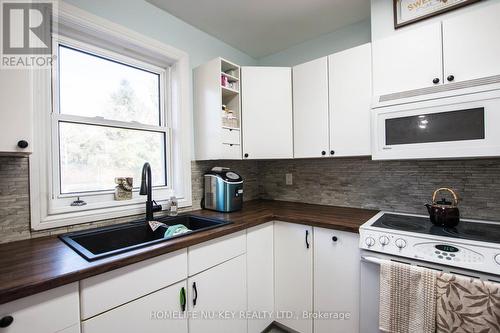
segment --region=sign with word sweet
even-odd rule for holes
[[[394,24],[396,29],[418,21],[432,17],[451,10],[453,10],[481,0],[393,0],[394,6]]]

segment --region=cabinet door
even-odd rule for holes
[[[500,75],[500,42],[492,40],[492,35],[498,35],[500,32],[500,21],[498,17],[500,13],[500,4],[496,4],[467,12],[467,13],[450,18],[443,21],[443,41],[445,77],[446,82],[462,81],[497,75]],[[453,76],[454,80],[448,81],[449,76]]]
[[[247,321],[239,317],[241,311],[246,311],[247,307],[246,260],[246,255],[242,255],[198,274],[188,279],[189,295],[188,302],[192,316],[189,321],[189,333],[230,333],[239,332],[243,333],[247,332]]]
[[[277,312],[284,311],[292,314],[296,318],[291,318],[277,317],[277,321],[292,329],[296,330],[302,333],[312,333],[312,319],[303,316],[304,312],[311,313],[313,306],[313,248],[313,242],[312,227],[304,225],[276,222],[275,227],[275,307]]]
[[[186,280],[183,281],[133,301],[97,316],[89,319],[82,322],[82,333],[96,333],[109,332],[132,333],[140,332],[157,333],[171,332],[182,333],[188,333],[187,317],[181,307],[181,295],[182,289],[186,290]]]
[[[0,318],[11,316],[13,321],[7,328],[0,328],[0,332],[5,333],[25,333],[29,332],[44,333],[55,333],[69,327],[73,327],[72,332],[78,332],[79,322],[79,306],[78,283],[76,282],[50,290],[0,305]]]
[[[328,62],[327,57],[325,57],[293,67],[293,112],[294,144],[294,157],[299,158],[305,158],[326,156],[328,153],[329,136],[328,138],[328,122],[329,118],[328,113]]]
[[[371,64],[371,44],[366,44],[329,56],[330,106],[330,153],[335,156],[358,156],[371,154],[370,127],[370,115],[372,95]]]
[[[378,40],[372,42],[373,46],[373,74],[374,94],[377,96],[433,86],[433,80],[438,79],[442,83],[442,53],[441,22],[430,24],[407,31],[399,32],[395,35],[390,37]]]
[[[292,100],[291,73],[291,68],[265,67],[242,67],[241,81],[242,85],[242,129],[244,158],[251,159],[266,159],[293,158]]]
[[[358,234],[314,227],[314,234],[315,247],[314,256],[314,310],[321,313],[336,313],[345,319],[316,319],[314,323],[314,333],[355,333],[359,331],[359,291],[360,269],[359,238]]]
[[[29,70],[13,70],[1,70],[0,79],[0,153],[31,153],[33,145],[32,138],[32,116],[31,79]],[[17,143],[22,140],[28,142],[28,147],[24,148],[20,148]]]
[[[248,285],[247,289],[248,301],[248,311],[271,314],[274,310],[274,232],[273,222],[268,223],[247,230],[247,269]],[[274,320],[268,316],[264,319],[248,319],[248,333],[261,333]]]

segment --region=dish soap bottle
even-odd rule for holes
[[[168,215],[171,216],[177,216],[178,212],[178,201],[176,197],[174,196],[173,195],[170,199],[170,207]]]

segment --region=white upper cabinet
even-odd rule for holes
[[[371,154],[370,119],[372,92],[371,44],[364,44],[329,56],[329,82],[330,136],[330,155],[339,157],[369,155]],[[323,130],[319,126],[317,130]]]
[[[268,159],[293,158],[292,107],[292,89],[291,68],[271,67],[242,67],[241,75],[242,85],[242,120],[243,154],[245,159]]]
[[[5,69],[0,72],[0,153],[15,154],[28,154],[32,152],[33,142],[32,143],[33,119],[32,108],[31,85],[31,76],[29,70],[15,69],[9,70]],[[25,148],[26,143],[28,144]]]
[[[492,36],[497,36],[500,32],[500,4],[495,4],[475,10],[472,10],[464,14],[452,17],[443,21],[443,29],[444,75],[446,82],[463,81],[497,75],[500,75],[500,43]]]
[[[329,152],[329,133],[328,78],[328,57],[324,57],[293,67],[293,114],[294,120],[293,124],[294,134],[294,157],[299,158],[306,158],[326,156]]]
[[[373,91],[375,96],[379,96],[399,92],[429,87],[439,84],[443,81],[442,65],[442,50],[441,23],[438,22],[410,30],[398,33],[393,36],[379,40],[373,41],[373,81],[374,87]]]
[[[240,67],[222,58],[216,58],[194,69],[193,99],[194,117],[195,160],[234,159],[242,159],[240,125],[241,121],[240,110]]]

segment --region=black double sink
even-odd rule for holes
[[[202,217],[187,214],[174,217],[168,217],[157,219],[156,220],[170,226],[172,225],[181,224],[191,230],[187,232],[179,235],[166,238],[154,233],[149,226],[144,220],[88,230],[74,232],[61,235],[58,237],[79,254],[87,260],[91,261],[144,247],[193,234],[194,233],[203,231],[223,226],[232,223],[227,221]]]

